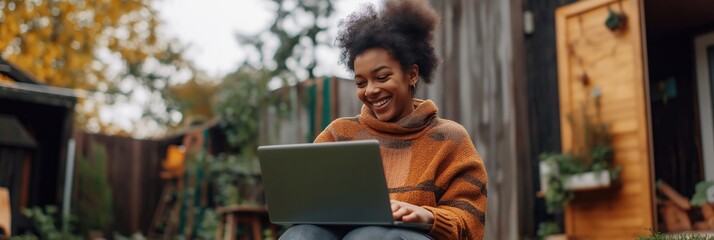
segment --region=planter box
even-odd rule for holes
[[[611,183],[609,171],[603,170],[605,171],[594,172],[590,172],[574,175],[565,179],[564,186],[565,189],[576,191],[581,190],[589,190],[594,189],[605,188],[610,187]]]
[[[579,174],[574,175],[569,177],[565,179],[564,184],[564,189],[575,191],[596,189],[609,187],[611,184],[610,175],[609,171],[603,170],[605,171],[594,172],[590,172]],[[540,176],[541,192],[547,192],[547,175],[558,171],[558,166],[556,165],[547,164],[542,161],[539,166],[540,170]]]
[[[545,237],[545,240],[568,240],[568,238],[566,234],[557,234],[555,235],[550,235]]]

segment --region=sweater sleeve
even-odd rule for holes
[[[332,133],[330,132],[330,128],[328,127],[329,128],[325,128],[315,139],[313,143],[334,142],[335,140]]]
[[[355,127],[359,125],[357,122],[356,117],[348,118],[350,117],[344,117],[333,120],[314,140],[313,143],[333,142],[340,141],[345,141],[353,139],[353,135],[349,133],[354,131]]]
[[[437,200],[437,207],[422,206],[434,214],[434,224],[429,234],[438,239],[475,239],[479,240],[484,238],[485,220],[487,205],[487,175],[482,161],[468,135],[464,130],[462,135],[466,136],[454,150],[455,152],[452,158],[443,161],[444,171],[437,173],[435,181],[437,186],[441,186],[445,191],[442,197]]]
[[[335,123],[334,121],[326,127],[314,140],[313,143],[333,142],[335,142],[336,141],[332,132],[333,125],[335,125]]]

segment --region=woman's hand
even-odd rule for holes
[[[418,206],[404,202],[394,200],[390,200],[394,220],[399,221],[414,223],[423,223],[432,224],[434,221],[434,217],[432,212]]]

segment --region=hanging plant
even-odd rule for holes
[[[614,10],[610,7],[608,7],[608,12],[609,12],[608,16],[605,21],[605,25],[609,30],[614,32],[624,28],[626,24],[627,17],[626,16],[622,10],[621,1],[620,4],[620,12],[618,12]]]

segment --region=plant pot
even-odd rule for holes
[[[611,183],[610,172],[606,170],[601,171],[582,173],[567,177],[564,180],[563,187],[568,190],[578,191],[585,190],[590,190],[595,189],[606,188],[610,187]]]
[[[558,168],[557,164],[552,164],[544,162],[540,162],[539,164],[540,172],[540,180],[541,192],[545,193],[546,191],[547,193],[548,185],[548,176],[554,173],[558,173]]]

